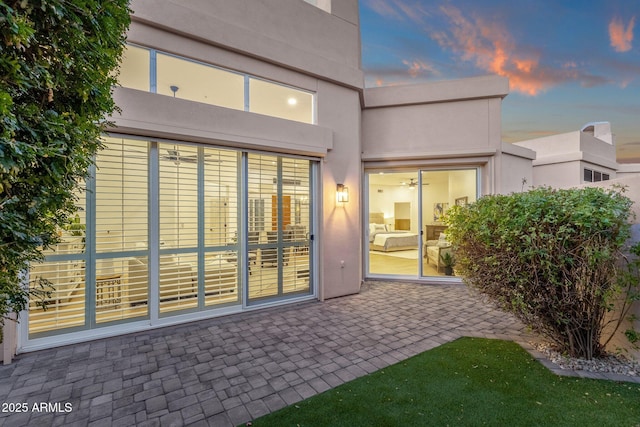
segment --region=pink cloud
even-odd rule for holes
[[[508,77],[510,81],[511,90],[534,96],[550,87],[550,76],[545,74],[539,67],[539,57],[535,54],[516,54],[517,48],[513,39],[504,26],[495,22],[485,22],[482,18],[476,17],[472,19],[465,17],[459,9],[451,6],[442,6],[441,10],[451,23],[449,31],[431,35],[442,47],[451,49],[459,54],[463,60],[474,62],[477,67],[487,72]]]
[[[610,22],[608,27],[609,31],[610,43],[616,52],[624,52],[629,51],[632,47],[632,43],[634,36],[633,31],[635,23],[635,16],[633,16],[625,28],[623,21],[619,18],[613,18]]]
[[[461,10],[447,2],[440,6],[437,10],[427,10],[424,1],[410,0],[360,0],[377,13],[391,19],[415,23],[445,50],[458,60],[472,63],[476,68],[486,73],[500,75],[509,78],[511,91],[531,96],[535,96],[555,86],[568,82],[575,82],[587,88],[612,82],[605,78],[586,72],[581,64],[576,63],[569,58],[562,64],[552,65],[543,62],[543,52],[528,46],[520,46],[507,28],[505,23],[484,18],[480,14]],[[411,78],[438,76],[441,74],[433,65],[423,60],[407,59],[403,61]],[[378,70],[377,75],[391,78],[395,81],[403,77],[399,70]],[[633,27],[633,18],[626,31]],[[628,85],[626,81],[621,83],[622,87]]]
[[[603,83],[602,79],[583,73],[576,69],[574,63],[565,64],[559,68],[553,68],[542,65],[540,59],[540,53],[529,51],[518,46],[511,35],[501,22],[488,22],[479,16],[467,17],[458,8],[448,5],[444,5],[439,8],[448,20],[450,25],[445,30],[429,34],[444,49],[448,49],[459,55],[462,60],[473,62],[476,67],[486,72],[508,77],[511,90],[519,93],[534,96],[566,81],[578,81],[584,86],[592,86]]]

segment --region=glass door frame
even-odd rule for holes
[[[240,207],[245,214],[241,215],[239,227],[241,231],[240,250],[245,258],[240,278],[241,282],[242,309],[248,309],[276,305],[293,300],[299,299],[318,298],[318,253],[317,249],[319,225],[318,221],[321,203],[319,203],[320,164],[317,158],[297,155],[250,150],[243,150],[240,174],[242,196],[240,202]],[[277,204],[276,208],[278,225],[277,230],[278,242],[266,243],[249,242],[250,225],[249,220],[250,166],[249,157],[253,154],[274,157],[277,163],[276,172],[276,195]],[[284,194],[282,180],[284,178],[283,165],[283,159],[299,159],[309,161],[308,178],[308,213],[309,217],[308,224],[309,228],[304,242],[300,241],[289,242],[284,239],[283,221],[284,211],[282,203]],[[250,287],[251,283],[249,264],[249,250],[261,251],[267,247],[277,251],[277,295],[268,297],[251,297]],[[308,292],[300,292],[284,293],[284,250],[292,250],[305,244],[308,249],[308,274],[309,288]]]
[[[362,242],[364,250],[363,259],[363,277],[374,279],[407,279],[434,282],[459,282],[461,278],[454,276],[425,276],[424,260],[425,242],[425,223],[423,213],[423,201],[424,197],[423,172],[469,170],[475,171],[475,200],[482,196],[482,165],[476,164],[462,164],[454,166],[441,166],[389,167],[380,167],[364,168],[363,183],[364,187],[363,196],[363,231]],[[370,191],[371,187],[370,176],[381,172],[387,174],[396,173],[417,174],[418,198],[418,205],[417,210],[419,231],[418,260],[417,276],[374,273],[371,273],[371,269],[369,253],[369,233],[370,197]]]
[[[423,177],[425,173],[436,172],[467,171],[471,170],[475,171],[475,190],[474,201],[478,199],[482,193],[481,179],[482,175],[481,170],[481,166],[477,165],[469,165],[467,166],[461,165],[454,167],[423,167],[418,169],[418,179],[420,192],[419,195],[419,220],[421,241],[420,242],[420,255],[421,259],[419,271],[419,278],[428,280],[449,281],[460,281],[461,279],[455,276],[433,276],[425,275],[425,265],[423,261],[426,254],[424,253],[426,246],[425,224],[424,220],[423,203],[424,193],[423,189],[427,187],[423,183]]]

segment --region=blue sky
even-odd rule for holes
[[[511,142],[578,130],[586,123],[596,121],[610,121],[616,142],[619,162],[640,162],[640,21],[640,0],[360,0],[363,55],[362,59],[367,87],[414,83],[495,74],[506,76],[510,81],[510,93],[503,102],[503,141]]]

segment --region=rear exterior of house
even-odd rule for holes
[[[357,293],[366,278],[410,279],[436,283],[460,280],[444,274],[439,255],[447,246],[443,214],[452,205],[469,203],[485,193],[520,191],[522,180],[531,179],[532,151],[500,142],[501,99],[509,92],[505,78],[491,77],[400,87],[364,89],[361,66],[358,0],[272,0],[263,3],[250,0],[134,0],[132,22],[115,99],[122,112],[112,118],[115,125],[105,136],[105,146],[78,196],[79,213],[75,223],[61,231],[64,242],[48,252],[44,263],[31,266],[29,280],[48,279],[56,287],[45,312],[34,305],[20,317],[18,351],[26,351],[305,300],[319,300]]]

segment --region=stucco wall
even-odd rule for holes
[[[276,0],[261,3],[254,0],[191,0],[186,2],[177,0],[133,0],[131,4],[135,12],[132,18],[135,23],[146,23],[208,44],[243,53],[266,62],[282,65],[333,81],[359,88],[363,83],[363,74],[360,68],[360,49],[359,16],[357,12],[357,0],[341,0],[332,4],[332,15],[302,1]]]
[[[534,166],[533,171],[533,185],[539,186],[563,187],[581,185],[582,172],[579,161],[574,162],[558,163]]]
[[[123,112],[112,118],[116,125],[115,132],[143,136],[196,142],[240,148],[255,149],[319,156],[323,156],[333,145],[332,129],[267,116],[220,107],[124,88],[115,88],[114,99]]]
[[[363,146],[362,155],[364,160],[374,160],[387,158],[434,157],[494,154],[500,145],[501,137],[501,101],[508,91],[507,80],[499,77],[483,77],[479,78],[405,86],[396,86],[366,89],[364,93],[365,107],[363,114]]]
[[[361,235],[362,231],[361,220],[360,192],[361,184],[360,145],[360,99],[358,93],[329,83],[320,83],[323,102],[318,104],[318,122],[333,128],[333,148],[327,154],[322,164],[323,174],[323,219],[321,232],[321,266],[323,298],[329,298],[358,292],[362,281],[361,262]],[[336,204],[336,183],[345,184],[349,189],[349,202],[341,205]]]
[[[565,133],[514,143],[514,146],[526,148],[535,151],[536,157],[533,163],[533,185],[539,186],[544,185],[555,187],[573,186],[581,184],[583,179],[583,171],[585,167],[593,170],[609,174],[611,178],[615,178],[617,167],[615,146],[594,137],[590,134],[578,131]]]
[[[362,278],[360,242],[360,140],[362,72],[359,68],[360,56],[357,0],[332,2],[332,15],[302,1],[272,0],[269,4],[247,0],[196,0],[188,2],[164,0],[160,9],[157,1],[134,0],[132,5],[136,13],[129,34],[129,41],[315,92],[317,101],[317,125],[310,125],[122,88],[116,89],[116,100],[123,113],[114,118],[118,132],[285,153],[310,155],[321,159],[321,213],[316,219],[319,250],[319,298],[329,298],[358,292]],[[336,206],[336,183],[343,183],[350,188],[350,202],[342,206]]]
[[[579,130],[571,132],[544,137],[513,143],[513,145],[519,146],[533,150],[537,153],[537,157],[541,158],[552,155],[556,155],[564,153],[574,153],[579,151],[580,147],[579,142],[580,141]]]
[[[497,168],[500,173],[496,187],[495,193],[506,194],[525,191],[533,185],[533,172],[532,161],[535,157],[535,152],[522,147],[514,146],[512,144],[502,143],[501,154],[496,160]]]

